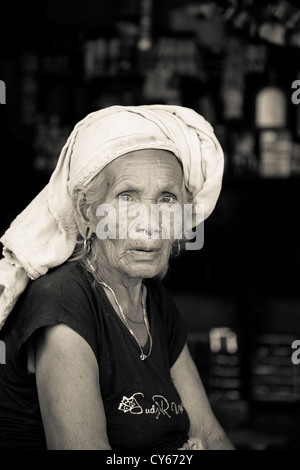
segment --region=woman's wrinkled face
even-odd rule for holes
[[[96,216],[94,230],[97,234],[101,246],[99,264],[99,268],[103,267],[128,278],[135,279],[151,278],[164,271],[168,263],[171,247],[175,237],[174,226],[175,217],[169,217],[171,227],[167,228],[161,225],[169,218],[162,219],[162,213],[175,204],[177,208],[182,208],[184,203],[184,189],[182,169],[177,159],[170,151],[149,149],[132,152],[116,159],[104,168],[101,179],[102,183],[99,189],[99,204],[93,209]],[[111,237],[102,236],[105,226]],[[104,212],[104,208],[109,208],[109,216]]]

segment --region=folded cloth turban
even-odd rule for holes
[[[55,169],[47,185],[13,222],[1,239],[4,257],[0,261],[0,328],[30,279],[35,279],[44,274],[51,268],[64,263],[75,250],[76,238],[68,228],[75,224],[72,208],[71,195],[76,185],[86,185],[108,164],[115,159],[129,152],[144,149],[159,149],[171,151],[182,164],[185,184],[193,196],[193,216],[197,215],[197,204],[202,206],[204,219],[208,217],[215,207],[221,188],[223,172],[223,152],[211,126],[205,119],[193,110],[185,107],[168,105],[150,105],[148,106],[112,106],[89,114],[75,126],[61,152]]]

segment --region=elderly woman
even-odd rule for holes
[[[212,212],[220,192],[223,166],[223,153],[210,125],[194,111],[183,107],[154,105],[131,107],[115,106],[92,113],[76,125],[61,153],[55,170],[47,186],[15,220],[1,239],[4,246],[4,257],[1,261],[0,281],[2,285],[0,338],[6,346],[6,364],[0,367],[0,448],[57,449],[82,449],[156,451],[183,449],[234,449],[212,412],[198,373],[187,346],[187,325],[160,281],[167,272],[170,255],[183,244],[178,229],[182,222],[179,217],[163,217],[174,206],[182,209],[191,202],[192,227],[202,206],[204,219]],[[157,209],[158,217],[149,218],[153,207]]]

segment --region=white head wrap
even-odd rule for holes
[[[161,149],[173,152],[182,164],[186,188],[193,194],[193,207],[200,203],[204,208],[204,218],[208,217],[215,207],[221,188],[223,172],[223,152],[211,126],[204,118],[191,109],[178,106],[159,105],[147,106],[113,106],[89,114],[75,126],[61,152],[55,169],[47,185],[38,195],[12,223],[1,239],[4,257],[0,262],[0,328],[30,279],[36,279],[46,273],[48,269],[64,263],[74,251],[76,240],[65,228],[75,223],[72,213],[71,193],[76,185],[86,185],[109,163],[120,156],[136,150],[147,149]]]

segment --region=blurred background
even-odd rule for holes
[[[165,283],[191,328],[189,344],[214,411],[238,449],[300,449],[300,366],[292,362],[292,342],[300,337],[299,245],[300,147],[300,94],[300,84],[292,88],[293,81],[300,80],[300,6],[298,1],[228,0],[224,1],[174,0],[47,0],[37,3],[29,0],[16,6],[12,1],[1,7],[1,19],[8,27],[0,30],[0,78],[6,85],[5,105],[0,106],[1,166],[1,207],[0,227],[1,235],[12,220],[48,181],[62,147],[73,126],[89,112],[114,104],[129,105],[161,103],[188,106],[201,113],[214,127],[225,153],[225,172],[222,192],[214,212],[204,224],[205,245],[200,251],[188,251],[172,261]]]

